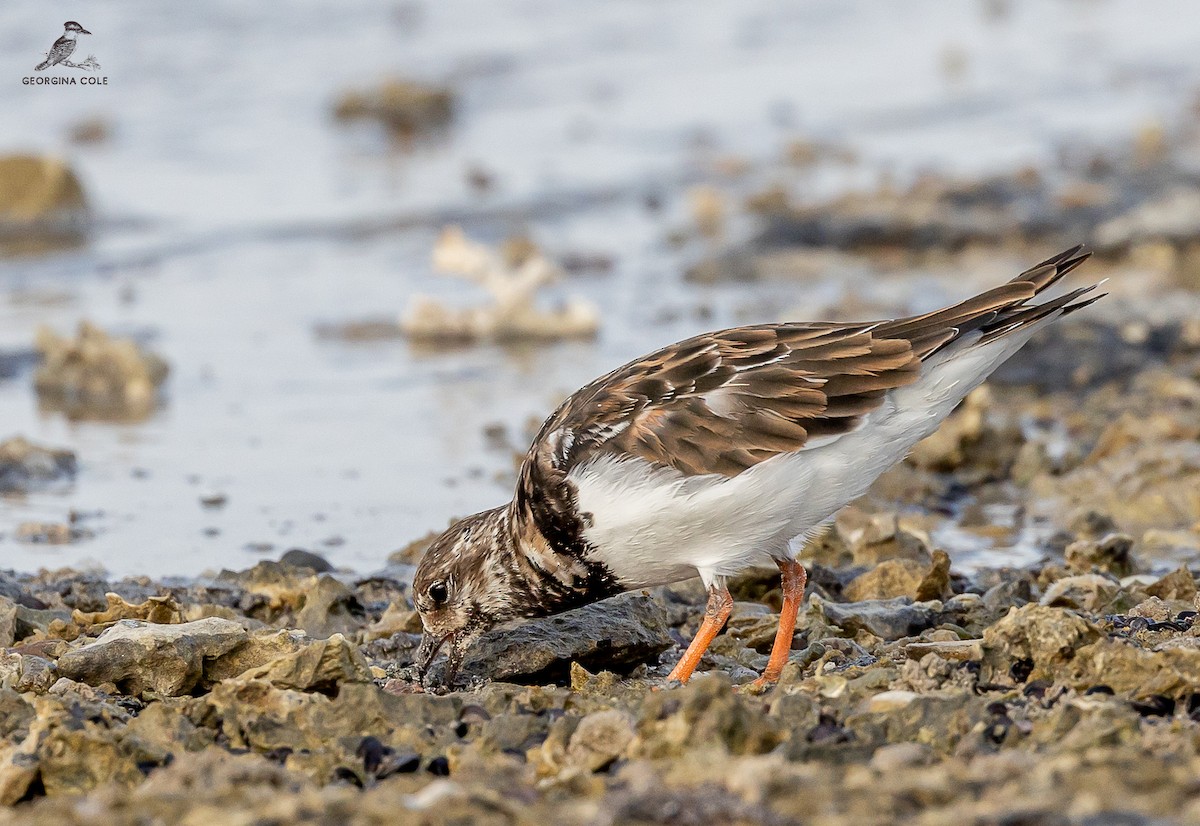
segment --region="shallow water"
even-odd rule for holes
[[[60,29],[62,13],[29,2],[0,11],[0,149],[66,153],[81,172],[101,222],[86,248],[57,255],[0,261],[0,351],[28,347],[40,322],[66,332],[85,316],[114,331],[144,335],[173,365],[166,406],[143,425],[77,424],[38,411],[28,375],[0,382],[0,432],[77,450],[83,467],[71,491],[0,502],[0,565],[21,569],[95,562],[116,573],[183,574],[244,565],[295,546],[317,549],[339,567],[377,568],[389,552],[460,514],[504,501],[511,480],[512,452],[489,447],[483,428],[500,422],[523,449],[528,419],[542,416],[577,385],[629,358],[701,329],[754,320],[840,294],[842,272],[821,282],[700,287],[683,283],[681,272],[705,248],[669,246],[665,236],[685,221],[685,187],[712,177],[722,157],[748,160],[749,172],[734,190],[781,177],[811,196],[929,167],[970,173],[1047,160],[1064,141],[1109,144],[1178,111],[1200,76],[1191,4],[1161,4],[1151,17],[1135,2],[905,4],[724,2],[442,2],[290,4],[286,13],[227,2],[185,7],[133,2],[71,11],[96,35],[88,42],[110,83],[101,89],[20,85]],[[472,287],[432,276],[427,259],[437,231],[449,219],[486,241],[524,230],[552,252],[601,252],[616,260],[610,273],[572,277],[558,292],[587,296],[601,308],[604,327],[598,341],[515,350],[492,347],[422,353],[403,342],[347,343],[318,337],[315,325],[397,313],[418,290],[461,304],[479,299]],[[401,151],[370,127],[339,127],[328,114],[336,93],[392,74],[448,80],[462,96],[455,124],[439,139]],[[796,136],[829,140],[855,149],[859,162],[801,173],[782,169],[779,150]],[[62,548],[22,545],[10,537],[19,522],[62,520],[73,509],[94,537]],[[113,141],[88,148],[66,144],[67,126],[96,113],[113,123]],[[480,197],[465,182],[470,164],[493,172],[497,190]],[[896,290],[867,282],[855,290],[894,305]],[[204,509],[199,498],[216,491],[229,497],[221,510]],[[901,304],[923,307],[942,295],[909,292]],[[997,551],[963,543],[964,562]],[[653,213],[642,202],[653,192],[665,206]]]

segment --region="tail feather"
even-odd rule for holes
[[[922,359],[926,359],[972,332],[979,332],[981,336],[977,343],[989,342],[1055,314],[1067,314],[1090,304],[1101,296],[1092,297],[1082,301],[1076,300],[1094,289],[1096,285],[1087,286],[1041,303],[1031,303],[1032,299],[1043,293],[1089,258],[1091,254],[1078,245],[1030,268],[1003,285],[990,289],[958,304],[922,315],[883,323],[878,328],[880,334],[908,339],[914,352]]]
[[[958,304],[925,314],[893,321],[880,326],[880,333],[912,340],[943,332],[947,327],[954,327],[970,321],[987,318],[1001,309],[1025,302],[1036,295],[1036,290],[1030,283],[1023,281],[1014,281],[988,290]]]
[[[1019,329],[1027,327],[1055,314],[1065,315],[1087,306],[1104,297],[1104,293],[1090,297],[1082,301],[1076,301],[1082,296],[1094,291],[1099,285],[1093,284],[1076,289],[1056,298],[1043,303],[1016,309],[1012,312],[1002,314],[994,321],[980,327],[983,337],[978,341],[981,345],[993,341]]]
[[[1010,283],[1017,282],[1027,282],[1033,284],[1036,294],[1051,286],[1090,256],[1091,252],[1083,252],[1083,245],[1077,245],[1030,268],[1016,276]]]

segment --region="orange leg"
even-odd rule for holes
[[[794,633],[797,615],[803,596],[807,578],[806,572],[802,565],[792,559],[777,562],[782,574],[783,601],[779,625],[769,660],[763,675],[751,684],[752,689],[761,690],[773,684],[777,681],[788,658]]]
[[[680,660],[668,676],[667,680],[676,680],[687,683],[705,652],[732,612],[733,600],[727,588],[723,584],[719,587],[715,586],[710,589],[704,619],[696,635]]]

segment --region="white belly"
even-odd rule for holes
[[[673,469],[654,466],[639,458],[602,455],[573,469],[567,477],[577,486],[579,511],[591,514],[591,525],[584,532],[596,559],[607,565],[628,589],[669,583],[700,574],[707,584],[756,564],[790,556],[789,541],[819,526],[846,504],[863,494],[878,476],[902,459],[916,443],[934,431],[960,400],[1026,341],[1032,329],[980,347],[965,346],[927,365],[920,381],[890,393],[880,408],[872,412],[858,430],[819,446],[773,457],[731,478],[715,475],[687,477]]]

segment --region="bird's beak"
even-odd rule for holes
[[[414,660],[419,680],[422,685],[426,684],[425,678],[435,657],[444,644],[448,642],[447,660],[442,680],[442,688],[447,689],[451,686],[473,638],[459,630],[439,637],[425,633],[415,655]]]
[[[447,654],[447,661],[444,678],[444,686],[448,689],[452,685],[467,650],[473,638],[464,633],[458,632],[450,635],[449,640],[450,644]]]
[[[91,32],[81,28],[79,33],[91,35]]]
[[[426,631],[416,652],[414,662],[416,666],[419,679],[423,680],[442,645],[453,636],[453,633],[438,637]]]

